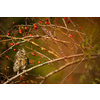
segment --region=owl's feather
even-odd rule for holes
[[[16,72],[23,70],[26,70],[24,69],[28,66],[29,62],[29,59],[27,57],[26,52],[23,48],[22,50],[18,49],[20,50],[16,53],[14,62],[13,71]]]

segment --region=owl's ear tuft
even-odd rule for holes
[[[26,51],[24,49],[24,48],[22,50]]]
[[[23,52],[23,55],[26,55],[26,51],[24,49],[24,48],[20,51]]]
[[[25,52],[24,48],[21,50]]]

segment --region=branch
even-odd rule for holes
[[[66,28],[68,28],[66,23],[63,17],[62,19],[64,24]]]
[[[25,70],[22,72],[18,74],[13,77],[12,77],[2,84],[7,84],[8,83],[16,78],[21,75],[34,69],[42,66],[53,62],[65,59],[70,59],[68,58],[76,57],[83,56],[83,54],[76,54],[78,55],[74,55],[62,57],[52,60],[46,62],[32,67],[26,70]]]
[[[69,66],[77,63],[81,61],[82,60],[83,61],[88,59],[86,58],[87,59],[82,59],[84,60],[80,59],[78,59],[72,62],[68,63],[64,65],[58,69],[51,72],[45,76],[45,79],[40,82],[41,85],[44,81],[46,79],[52,75],[56,73]],[[97,56],[93,56],[95,57],[91,57],[91,59],[98,58]]]
[[[70,29],[62,26],[55,25],[51,24],[52,27],[62,28],[68,30],[69,31],[73,31],[79,33],[83,35],[86,35],[86,33],[80,32],[77,30]],[[48,25],[38,25],[44,27],[50,26]]]
[[[61,85],[65,80],[65,79],[69,77],[78,66],[83,62],[88,54],[83,58],[82,59],[78,64],[79,65],[76,65],[72,71],[62,80]]]

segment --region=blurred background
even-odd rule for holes
[[[55,59],[59,57],[68,56],[76,54],[85,53],[93,51],[92,54],[94,54],[94,52],[97,52],[99,56],[100,48],[100,18],[98,17],[68,17],[48,17],[50,18],[42,17],[27,17],[29,18],[23,17],[1,17],[0,20],[0,72],[0,82],[1,84],[7,80],[7,79],[12,77],[16,75],[16,74],[17,73],[13,72],[13,67],[16,51],[17,53],[18,49],[22,49],[24,48],[27,53],[27,57],[29,58],[29,65],[27,69],[50,60]],[[100,83],[100,67],[99,69],[100,63],[100,58],[84,61],[64,80],[63,84],[78,84],[82,83],[83,84],[87,84]],[[77,58],[72,58],[55,62],[45,65],[35,69],[28,72],[27,71],[28,75],[23,75],[23,77],[19,77],[10,82],[10,83],[14,84],[36,84],[40,83],[42,79],[36,79],[39,75],[44,77],[44,76],[53,71],[59,68],[64,65],[64,64],[75,60]],[[69,66],[62,70],[54,74],[47,78],[44,82],[44,84],[58,84],[62,83],[63,79],[78,65],[76,64]],[[22,42],[24,40],[20,39],[10,39],[6,36],[21,38],[29,36],[44,36],[44,38],[32,38],[28,41]],[[13,46],[14,44],[19,43],[20,41],[20,44]],[[61,41],[66,41],[69,43],[65,43]],[[12,50],[8,48],[12,46]],[[3,54],[2,53],[7,50],[8,51]]]

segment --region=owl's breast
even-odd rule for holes
[[[21,55],[17,54],[15,57],[14,65],[13,68],[14,72],[18,72],[20,70],[25,70],[26,66],[27,67],[29,63],[29,61],[26,55]]]
[[[17,59],[19,58],[15,59],[13,69],[14,73],[15,72],[19,71],[21,67],[21,59]]]

